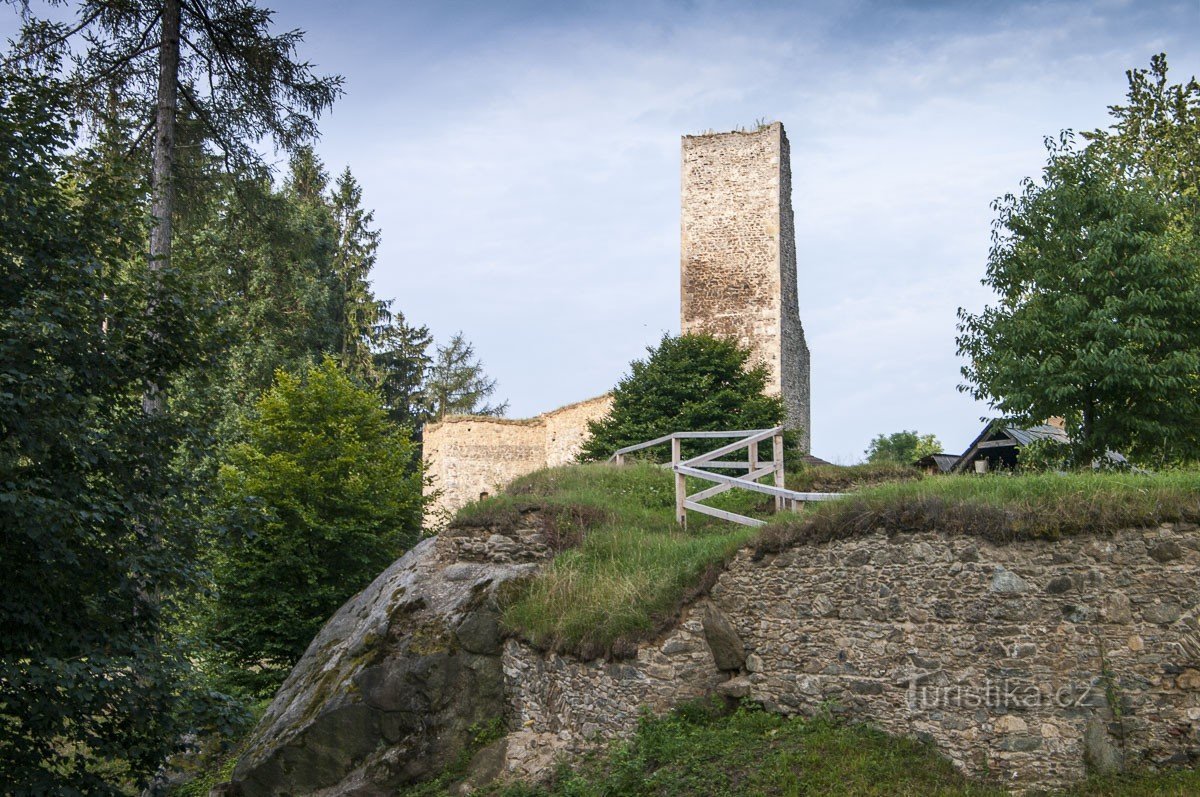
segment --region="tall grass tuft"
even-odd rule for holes
[[[996,544],[1029,539],[1055,539],[1080,533],[1110,533],[1122,528],[1154,526],[1166,522],[1200,522],[1200,471],[1183,470],[1156,474],[1115,473],[1109,472],[940,476],[913,482],[887,484],[863,490],[841,501],[821,504],[802,514],[778,518],[764,529],[756,544],[760,553],[776,551],[791,545],[822,542],[882,531],[889,534],[935,531],[976,536]]]

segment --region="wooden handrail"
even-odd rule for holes
[[[623,465],[625,454],[669,442],[673,448],[670,466],[675,474],[677,522],[686,527],[686,512],[690,510],[749,526],[761,526],[765,521],[705,505],[702,501],[732,489],[744,489],[775,497],[775,510],[797,509],[806,502],[832,500],[843,497],[841,493],[800,492],[784,488],[783,426],[769,429],[701,432],[676,432],[653,440],[619,449],[609,460]],[[681,453],[681,441],[685,439],[740,437],[741,439],[683,461]],[[686,480],[688,476],[715,483],[716,486],[704,489],[692,495],[687,494]],[[759,462],[758,443],[772,439],[772,457],[769,464],[763,465]],[[748,449],[748,460],[744,462],[720,459],[744,448]],[[702,468],[743,469],[748,473],[736,476],[715,473]],[[757,479],[774,476],[774,485],[760,484]]]
[[[735,431],[687,431],[675,432],[641,443],[624,447],[615,451],[608,461],[620,464],[625,454],[662,444],[677,439],[697,439],[743,437],[765,430],[739,430]]]

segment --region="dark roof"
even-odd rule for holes
[[[832,463],[810,454],[804,454],[801,458],[806,465],[815,466],[832,465]]]
[[[950,472],[961,456],[951,454],[939,453],[924,456],[912,464],[916,466],[923,467],[937,466],[939,472]]]

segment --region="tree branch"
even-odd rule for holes
[[[65,42],[72,36],[86,28],[100,16],[105,8],[99,6],[93,13],[81,20],[76,26],[65,31],[51,41],[45,42],[26,53],[18,53],[10,56],[0,63],[0,67],[7,68],[14,64],[43,54],[53,47]]]

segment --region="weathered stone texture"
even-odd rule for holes
[[[611,407],[611,395],[606,395],[572,404],[526,420],[514,420],[481,416],[453,416],[424,427],[423,443],[426,471],[432,478],[432,483],[426,486],[426,493],[441,491],[430,513],[430,523],[435,523],[486,492],[493,494],[517,477],[542,468],[562,465],[574,461],[587,435],[587,421],[605,416]]]
[[[682,146],[681,281],[681,328],[684,333],[701,332],[732,337],[748,347],[771,369],[770,393],[785,397],[788,427],[800,430],[804,451],[810,448],[809,354],[799,316],[794,225],[791,197],[790,149],[782,124],[777,122],[752,131],[684,137]]]
[[[515,528],[455,528],[419,544],[344,605],[324,626],[283,685],[253,733],[222,793],[239,797],[290,795],[393,795],[400,786],[437,775],[470,745],[475,726],[504,716],[506,704],[496,592],[507,581],[530,576],[549,555],[540,514],[532,512]]]
[[[1195,657],[1200,588],[1200,536],[1192,526],[1179,525],[1094,537],[996,547],[974,539],[931,534],[870,537],[793,549],[756,561],[749,551],[740,553],[714,587],[709,600],[730,622],[748,654],[742,672],[720,672],[704,637],[705,602],[692,607],[676,630],[625,663],[586,662],[540,653],[511,640],[504,646],[504,669],[514,726],[567,751],[585,747],[588,739],[622,735],[633,730],[640,705],[659,710],[709,690],[754,700],[782,713],[811,713],[824,709],[867,720],[893,733],[926,737],[968,774],[993,776],[1017,790],[1058,786],[1082,778],[1087,760],[1094,767],[1188,763],[1200,753],[1200,661]]]

